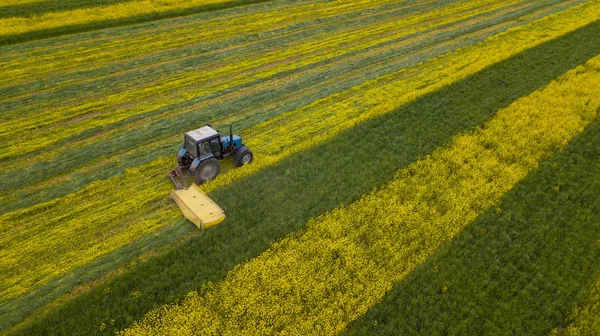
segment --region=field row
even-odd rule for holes
[[[201,297],[193,292],[179,305],[160,308],[148,314],[143,321],[126,331],[124,335],[173,334],[271,334],[277,332],[300,334],[335,334],[345,329],[346,325],[379,301],[395,282],[399,281],[478,216],[499,201],[502,195],[538,166],[540,161],[563,147],[589,124],[597,119],[600,101],[594,94],[600,86],[600,57],[596,57],[581,67],[572,70],[543,89],[521,99],[500,111],[480,128],[454,138],[449,148],[443,148],[399,171],[391,182],[356,202],[310,221],[306,229],[278,242],[258,257],[235,268],[224,281],[208,288]]]
[[[472,69],[466,65],[464,73],[456,74],[458,82],[450,83],[434,92],[426,92],[396,109],[391,105],[388,112],[352,125],[349,129],[282,160],[230,184],[213,190],[210,196],[228,211],[228,220],[217,228],[192,237],[176,247],[85,293],[24,328],[22,333],[43,332],[49,328],[59,331],[76,330],[85,333],[97,331],[100,325],[105,324],[104,332],[109,333],[123,328],[140,318],[148,311],[179,298],[209,281],[220,280],[234,265],[262,253],[270,244],[303,227],[309,219],[358,199],[361,195],[390,180],[395,172],[450,140],[453,135],[482,123],[497,111],[599,53],[598,44],[590,43],[598,38],[599,24],[584,24],[587,9],[591,22],[598,11],[590,4],[508,32],[473,46],[423,64],[438,64],[442,70],[449,64],[442,61],[456,58],[456,62],[489,59],[484,47],[503,47],[502,51],[520,52],[511,46],[531,40],[531,47],[512,57],[497,52],[489,52],[499,58],[494,65],[475,62]],[[373,153],[381,152],[381,143],[395,143],[377,160],[373,160]],[[252,165],[233,172],[250,169]],[[582,46],[577,48],[568,48],[572,45]],[[170,211],[167,206],[160,211]],[[290,186],[281,190],[280,185]]]

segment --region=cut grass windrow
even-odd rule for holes
[[[471,1],[411,16],[395,22],[387,22],[361,29],[349,31],[299,45],[268,52],[263,55],[226,63],[209,70],[190,71],[175,78],[168,78],[135,90],[131,90],[76,104],[44,109],[44,113],[14,119],[4,123],[0,133],[2,144],[1,159],[19,157],[51,145],[62,139],[95,127],[112,124],[131,117],[187,100],[268,77],[280,72],[287,71],[355,51],[375,46],[384,42],[443,24],[502,7],[519,0],[491,2],[482,0]],[[23,136],[24,131],[35,127],[37,135],[34,139]]]
[[[228,219],[216,228],[194,236],[166,252],[150,259],[54,309],[47,314],[18,328],[16,334],[43,334],[51,331],[56,334],[96,334],[103,323],[103,333],[111,333],[127,326],[150,310],[183,297],[186,293],[199,288],[208,281],[219,281],[237,264],[262,253],[273,242],[303,227],[309,219],[340,206],[358,200],[361,195],[390,180],[395,172],[447,142],[456,134],[482,123],[496,111],[540,87],[599,53],[600,23],[596,22],[571,32],[559,24],[561,15],[550,19],[552,28],[565,29],[562,36],[537,46],[489,67],[467,78],[421,97],[391,112],[364,122],[310,149],[291,156],[252,175],[211,192],[211,197],[227,211]],[[506,35],[527,41],[527,37],[537,38],[535,32],[540,22],[529,25],[530,30]],[[385,155],[380,155],[382,142],[396,144],[386,148]],[[178,210],[171,205],[160,209],[161,213]],[[132,221],[119,224],[127,227],[136,223]],[[586,18],[579,11],[577,19]],[[547,30],[550,35],[558,32]]]
[[[421,266],[417,268],[388,292],[382,301],[348,327],[349,335],[548,335],[552,329],[562,324],[565,316],[576,305],[584,304],[572,317],[580,322],[568,328],[566,334],[579,335],[598,335],[598,297],[599,293],[598,271],[600,264],[600,167],[600,121],[589,126],[561,152],[556,154],[505,195],[500,203],[479,217],[449,243],[441,248]],[[564,95],[555,99],[567,99]],[[597,97],[591,92],[590,99]]]
[[[583,305],[574,309],[569,315],[567,320],[568,326],[554,329],[551,334],[553,336],[594,336],[600,334],[600,273],[596,278],[591,290],[588,294]],[[596,174],[595,184],[600,185],[600,160],[596,159],[596,166],[589,166],[590,171]],[[591,153],[600,146],[600,137],[597,137],[596,141],[591,143],[597,147],[590,149]],[[590,190],[589,184],[580,183],[581,188],[576,191],[578,193],[584,189]],[[596,242],[595,250],[597,251],[600,244],[600,238]],[[600,134],[600,127],[596,127],[597,134]],[[595,224],[596,228],[600,226],[598,219]],[[597,211],[600,211],[600,206],[596,206]],[[593,197],[600,193],[599,189]],[[578,168],[577,173],[583,170]],[[595,181],[589,181],[590,185]],[[578,175],[577,179],[582,179]],[[586,230],[585,235],[589,234]],[[596,154],[596,158],[600,157]]]
[[[178,215],[177,210],[161,201],[168,192],[169,185],[162,175],[172,164],[172,157],[165,157],[131,170],[123,176],[103,181],[94,182],[76,193],[28,208],[8,213],[1,217],[6,239],[5,248],[0,256],[0,262],[9,269],[2,281],[4,290],[0,293],[3,300],[17,296],[66,272],[71,268],[81,266],[136,239],[141,233],[154,231],[172,222]],[[588,20],[592,20],[599,15],[600,2],[594,2],[529,25],[520,27],[490,38],[482,43],[433,60],[422,65],[374,80],[340,94],[336,94],[257,126],[254,133],[248,132],[244,134],[246,144],[255,152],[256,160],[254,164],[223,174],[203,188],[209,192],[323,142],[360,123],[386,113],[421,96],[475,73],[489,65],[583,25]],[[150,204],[158,204],[154,214],[145,208]],[[152,216],[146,220],[136,220],[140,213]],[[130,190],[138,190],[134,197],[128,197]],[[71,238],[67,243],[61,240],[68,233]],[[27,265],[25,272],[14,265]],[[45,215],[41,220],[38,213],[43,210]],[[89,222],[97,223],[90,230]]]
[[[121,335],[251,335],[261,335],[279,333],[302,335],[313,334],[334,335],[344,330],[347,324],[363,314],[382,299],[385,293],[477,217],[500,200],[503,195],[539,165],[540,161],[562,148],[591,122],[597,119],[600,104],[600,55],[564,75],[544,88],[516,101],[483,125],[464,135],[456,136],[448,147],[443,148],[399,171],[391,182],[353,203],[311,220],[304,231],[297,232],[274,244],[260,256],[234,268],[223,281],[205,288],[203,293],[192,292],[180,303],[159,308],[147,314],[142,321],[125,330]]]
[[[367,53],[362,52],[351,58],[346,57],[314,68],[310,68],[233,91],[210,100],[195,100],[191,106],[178,106],[152,117],[148,116],[136,121],[134,126],[106,131],[100,136],[94,136],[62,145],[54,151],[48,150],[37,156],[35,165],[23,158],[21,166],[7,165],[7,172],[3,179],[3,187],[10,190],[11,180],[26,186],[0,197],[0,202],[6,212],[52,199],[77,190],[78,185],[82,187],[82,183],[114,176],[115,170],[145,163],[153,157],[171,154],[179,142],[181,133],[187,131],[191,122],[204,118],[217,125],[234,122],[237,132],[277,115],[294,109],[337,92],[345,90],[360,83],[416,64],[454,49],[471,44],[516,25],[545,16],[572,4],[562,2],[557,6],[528,7],[509,12],[507,16],[503,11],[483,20],[475,18],[458,25],[444,28],[442,32],[433,31],[410,38],[393,48],[386,46],[372,50]],[[89,161],[90,153],[102,159]],[[17,180],[11,172],[15,170],[21,171]],[[174,138],[158,139],[172,134],[179,134]],[[73,172],[78,162],[86,164]],[[46,179],[41,183],[35,183],[35,177]],[[153,136],[150,140],[146,135],[150,130]],[[140,151],[144,152],[145,159],[139,158]],[[59,174],[63,171],[68,171],[67,175]],[[133,124],[131,119],[126,125]],[[121,168],[114,167],[116,162]]]

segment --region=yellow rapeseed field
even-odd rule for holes
[[[555,80],[543,88],[501,110],[488,122],[463,135],[456,136],[448,147],[443,148],[399,171],[391,182],[356,202],[309,221],[306,230],[295,233],[275,244],[260,256],[235,267],[222,282],[210,285],[199,293],[193,291],[180,303],[159,308],[147,314],[142,321],[123,331],[120,335],[152,335],[157,334],[190,335],[197,334],[258,335],[279,333],[303,335],[310,334],[333,335],[343,330],[346,325],[379,301],[389,289],[446,242],[457,234],[476,217],[498,202],[502,196],[537,166],[541,160],[560,150],[590,123],[597,120],[600,105],[600,60],[599,55]]]
[[[2,290],[0,296],[4,300],[21,294],[92,260],[126,245],[139,238],[142,233],[151,232],[170,224],[180,216],[179,210],[165,198],[171,185],[161,176],[172,164],[172,158],[162,158],[128,171],[123,176],[95,182],[77,192],[48,202],[0,216],[0,220],[6,234],[0,237],[0,244],[6,247],[0,253],[0,265],[7,269],[18,269],[20,265],[28,265],[25,272],[8,271],[0,282]],[[204,186],[205,191],[210,191],[243,177],[328,139],[361,122],[388,112],[427,93],[464,78],[486,67],[534,46],[567,33],[598,19],[600,15],[600,2],[593,1],[492,37],[481,43],[458,50],[416,66],[331,96],[276,118],[242,134],[255,153],[255,163],[226,173]],[[136,196],[124,206],[121,201],[132,190],[137,190]],[[71,237],[67,242],[56,238],[68,233]],[[140,219],[135,215],[143,209],[147,217]]]

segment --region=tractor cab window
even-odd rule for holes
[[[211,139],[210,138],[209,142],[211,149],[212,153],[217,157],[221,157],[221,144],[220,139],[219,137],[215,137]]]
[[[193,157],[198,157],[197,145],[196,144],[194,141],[186,137],[185,136],[185,140],[184,147],[189,154]]]
[[[200,157],[203,157],[210,156],[212,153],[210,146],[208,142],[209,141],[204,141],[198,144],[198,145],[200,152]]]

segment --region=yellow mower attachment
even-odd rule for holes
[[[170,195],[170,198],[174,200],[178,205],[184,216],[202,230],[209,228],[218,224],[225,219],[224,211],[194,184],[187,189],[173,190]]]

